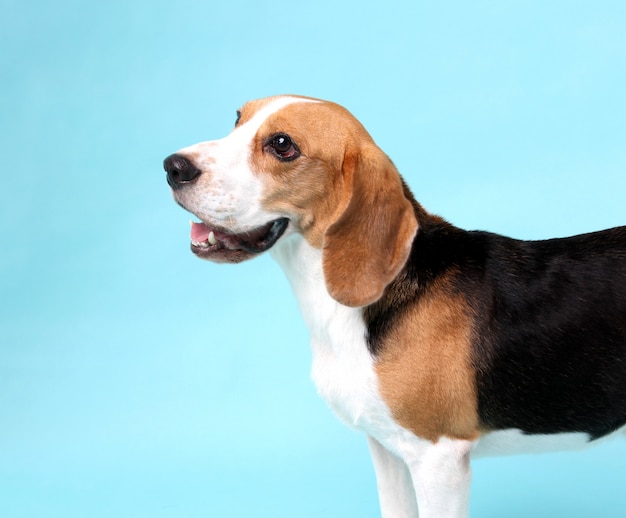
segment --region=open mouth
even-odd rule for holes
[[[233,233],[201,223],[191,222],[191,251],[200,257],[220,262],[240,262],[252,256],[263,252],[271,248],[283,234],[287,227],[289,220],[285,218],[279,218],[264,225],[243,233]]]

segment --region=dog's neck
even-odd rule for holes
[[[283,269],[290,283],[300,307],[301,312],[313,340],[326,342],[332,333],[333,323],[346,318],[362,318],[362,310],[341,305],[330,296],[326,288],[323,271],[322,260],[322,251],[310,245],[301,234],[293,234],[281,240],[271,251],[271,254]]]
[[[272,250],[272,255],[282,267],[292,287],[311,337],[312,363],[312,377],[319,393],[342,421],[350,426],[370,432],[374,430],[370,421],[371,415],[378,415],[382,410],[371,411],[370,405],[378,405],[377,400],[373,402],[366,395],[373,394],[371,387],[376,385],[373,370],[373,359],[367,347],[367,329],[364,319],[363,308],[348,307],[339,303],[329,295],[324,281],[321,250],[312,247],[301,234],[294,234],[281,240]]]
[[[352,314],[371,322],[381,310],[402,305],[418,296],[418,290],[424,290],[438,274],[438,270],[448,266],[434,264],[432,247],[437,247],[440,239],[446,240],[448,233],[462,232],[442,219],[427,212],[413,197],[410,191],[405,186],[405,194],[413,205],[418,223],[418,231],[407,263],[398,276],[388,287],[380,300],[364,308],[352,308],[342,305],[331,297],[327,289],[324,276],[322,250],[314,247],[299,233],[294,233],[281,239],[271,250],[271,254],[285,272],[300,306],[301,312],[313,339],[325,340],[328,336],[330,323],[338,320],[337,314]]]

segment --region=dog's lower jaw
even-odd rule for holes
[[[252,258],[272,248],[283,235],[289,224],[289,220],[285,218],[278,218],[249,231],[236,233],[214,228],[204,223],[197,223],[191,222],[191,232],[192,236],[191,251],[198,257],[220,263],[238,263]]]

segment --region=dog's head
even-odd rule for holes
[[[199,143],[181,150],[165,159],[164,166],[176,202],[201,219],[191,227],[192,250],[197,256],[219,262],[241,262],[267,250],[294,233],[301,234],[312,247],[322,250],[325,281],[330,295],[345,305],[360,306],[375,301],[406,262],[417,225],[412,203],[406,196],[401,179],[391,161],[375,144],[365,129],[347,110],[333,103],[303,97],[281,96],[249,102],[238,111],[234,130],[223,139]]]

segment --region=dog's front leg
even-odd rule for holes
[[[415,492],[408,467],[403,460],[393,454],[372,437],[368,436],[369,446],[375,470],[382,518],[418,518],[417,502],[415,496]]]
[[[473,443],[469,441],[442,437],[435,443],[422,444],[405,458],[410,471],[417,499],[420,518],[467,518],[469,511],[469,498],[471,474],[469,459]]]

